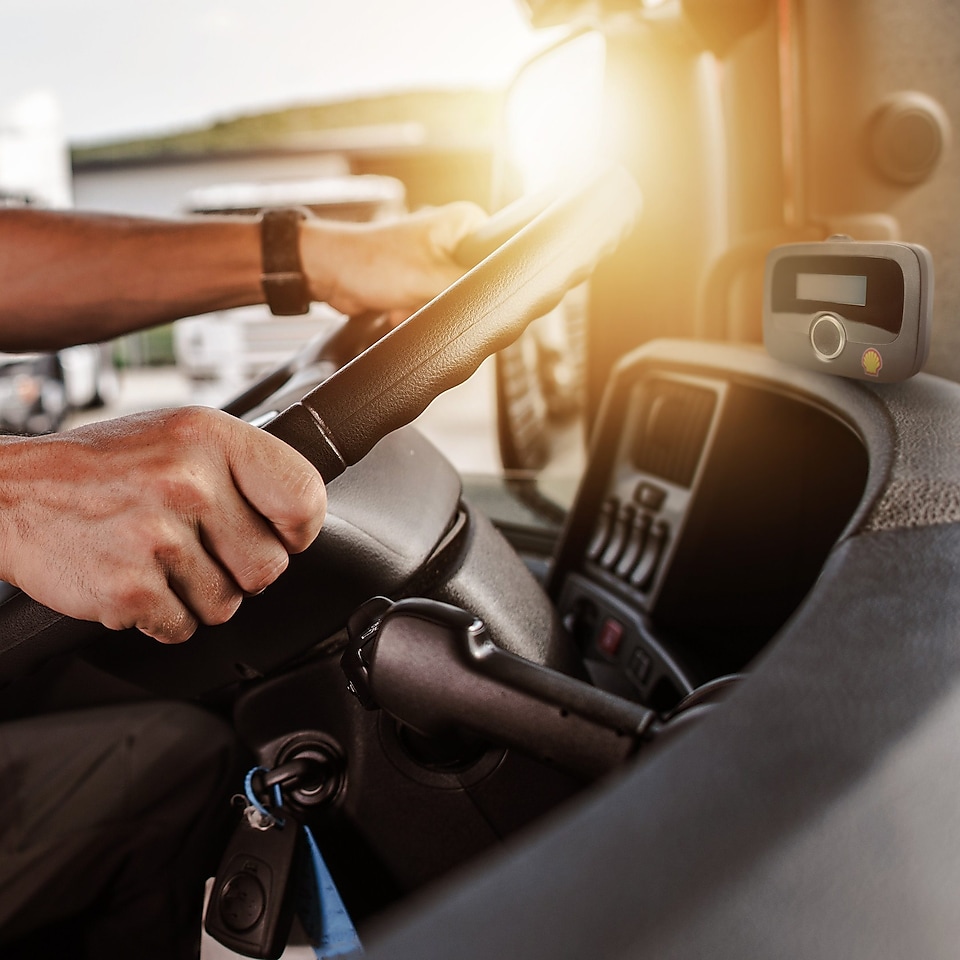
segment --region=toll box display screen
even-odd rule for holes
[[[777,312],[811,314],[821,311],[836,311],[849,320],[879,328],[895,335],[899,334],[903,320],[904,282],[902,268],[890,258],[832,255],[786,257],[775,264],[772,287],[772,308]]]
[[[798,273],[796,280],[796,299],[817,302],[831,302],[837,304],[865,307],[867,303],[867,276],[812,273]]]

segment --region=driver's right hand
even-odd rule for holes
[[[135,628],[163,643],[178,643],[190,638],[199,623],[218,624],[232,617],[244,597],[262,591],[286,569],[289,555],[306,549],[320,530],[326,510],[326,491],[318,472],[300,454],[278,439],[214,409],[191,407],[135,415],[41,438],[3,438],[0,442],[0,575],[38,601],[73,618],[97,621],[112,629]]]

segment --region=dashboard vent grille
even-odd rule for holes
[[[717,400],[716,394],[711,390],[672,380],[653,380],[646,386],[637,430],[633,442],[632,459],[637,469],[684,487],[691,486],[710,427]]]

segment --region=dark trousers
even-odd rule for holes
[[[236,788],[234,736],[228,726],[200,709],[180,703],[142,702],[57,713],[0,723],[0,958],[87,957],[179,960],[198,956],[204,879],[213,873],[222,847],[222,825],[229,820],[229,791]]]

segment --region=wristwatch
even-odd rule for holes
[[[297,208],[272,208],[264,211],[260,218],[262,270],[261,282],[267,304],[274,315],[287,316],[306,314],[309,310],[311,298],[308,282],[304,273],[299,248],[299,225],[306,217],[306,212]]]

